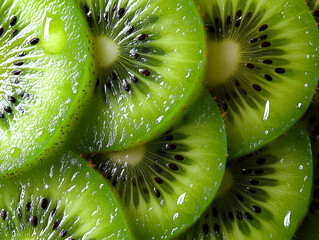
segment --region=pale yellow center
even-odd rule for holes
[[[115,42],[108,38],[104,36],[100,36],[95,39],[95,56],[96,62],[98,67],[107,67],[111,65],[111,64],[115,62],[119,54],[119,48],[117,44]]]
[[[131,165],[135,165],[142,161],[144,157],[146,148],[145,149],[145,145],[140,145],[140,146],[132,148],[126,149],[120,151],[116,151],[107,153],[107,157],[113,162],[124,165],[127,164]]]
[[[208,42],[208,59],[207,80],[207,84],[209,88],[213,88],[220,84],[224,83],[236,70],[240,61],[240,47],[236,42],[232,40],[227,39],[221,42],[213,41]]]
[[[225,171],[225,172],[221,185],[218,192],[216,196],[216,199],[222,196],[230,190],[233,186],[234,182],[233,177],[231,173],[227,168]]]

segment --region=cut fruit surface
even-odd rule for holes
[[[71,133],[85,102],[93,93],[95,82],[93,84],[93,58],[90,50],[88,26],[72,1],[52,0],[31,1],[23,0],[9,0],[0,2],[0,79],[1,83],[0,90],[1,97],[0,102],[0,177],[13,177],[43,159],[44,155],[57,151],[64,142],[66,137]]]
[[[203,16],[208,38],[208,68],[206,83],[212,95],[216,97],[217,102],[222,112],[226,113],[225,122],[228,136],[229,154],[231,159],[253,152],[267,143],[278,137],[296,122],[303,114],[309,105],[318,82],[319,76],[318,70],[319,60],[318,48],[319,42],[319,34],[314,20],[305,3],[299,0],[293,0],[288,2],[284,0],[241,0],[237,1],[227,0],[208,1],[204,0],[197,0]]]
[[[264,239],[291,239],[297,228],[306,214],[310,198],[312,182],[312,166],[313,168],[311,149],[309,138],[301,123],[296,128],[292,128],[284,135],[254,153],[236,160],[230,161],[226,168],[225,176],[218,193],[212,204],[195,224],[179,238],[185,240],[210,239],[225,239],[232,240],[245,239],[249,240]]]
[[[114,194],[105,182],[94,170],[87,166],[87,162],[71,153],[67,153],[49,160],[45,163],[38,166],[26,173],[20,178],[12,180],[2,180],[0,183],[0,191],[5,194],[0,194],[0,239],[21,240],[38,239],[36,240],[75,239],[116,239],[127,240],[132,239],[121,207],[116,199]]]
[[[132,229],[138,239],[162,239],[172,237],[180,233],[193,223],[203,212],[210,203],[216,194],[224,172],[226,156],[226,135],[222,119],[216,104],[207,91],[181,120],[170,128],[166,133],[144,145],[115,152],[97,153],[88,157],[91,166],[95,167],[110,183],[119,195],[124,206]]]
[[[200,86],[204,76],[204,66],[206,62],[205,51],[205,36],[201,18],[193,2],[185,0],[173,0],[169,1],[161,0],[116,1],[76,0],[91,27],[94,37],[95,59],[97,67],[95,96],[87,110],[89,116],[81,122],[83,126],[73,139],[80,139],[80,144],[76,144],[75,149],[78,152],[117,150],[134,146],[147,141],[151,136],[164,131],[169,127],[173,118],[178,117],[194,96],[198,96]]]

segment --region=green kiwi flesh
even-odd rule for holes
[[[81,141],[75,147],[76,152],[115,150],[119,150],[137,145],[146,141],[154,135],[165,131],[171,123],[172,119],[180,115],[191,99],[199,94],[198,90],[204,77],[204,67],[206,62],[205,51],[205,35],[201,19],[193,1],[181,0],[156,0],[118,1],[76,0],[91,27],[94,39],[96,70],[96,87],[94,97],[87,111],[88,117],[84,119],[81,125],[87,127],[81,128],[74,138]]]
[[[71,0],[42,0],[38,1],[16,0],[8,0],[0,2],[0,52],[1,58],[0,79],[1,83],[0,90],[1,97],[0,104],[0,178],[17,176],[28,167],[30,167],[43,159],[44,155],[50,154],[58,150],[73,129],[85,102],[93,93],[95,82],[93,84],[93,56],[90,52],[92,47],[89,43],[89,30],[84,18]]]
[[[37,166],[33,170],[23,174],[21,178],[16,178],[12,180],[4,180],[0,181],[0,192],[5,194],[0,194],[0,239],[35,239],[39,240],[62,239],[131,239],[131,235],[128,228],[123,211],[110,188],[105,182],[94,170],[87,166],[87,162],[72,153],[66,153]]]
[[[267,143],[278,137],[290,128],[304,114],[310,103],[318,82],[318,52],[319,38],[317,26],[305,3],[299,0],[272,0],[268,1],[256,0],[219,0],[215,1],[197,0],[203,14],[208,37],[208,71],[206,79],[206,83],[225,116],[225,122],[228,136],[229,154],[231,159],[248,154],[258,149]]]
[[[185,240],[191,239],[195,240],[200,239],[249,239],[254,240],[277,239],[291,239],[300,223],[307,212],[311,193],[312,179],[312,157],[309,136],[301,123],[297,127],[292,128],[278,139],[266,145],[261,149],[251,154],[229,162],[226,168],[225,175],[219,191],[212,204],[195,224],[179,238]]]
[[[227,149],[226,144],[226,134],[221,115],[214,101],[207,90],[190,109],[188,113],[164,134],[144,145],[115,152],[97,153],[87,157],[91,165],[100,172],[113,187],[118,194],[125,208],[132,230],[138,239],[164,239],[172,237],[180,233],[193,223],[203,212],[213,199],[217,192],[224,173]]]

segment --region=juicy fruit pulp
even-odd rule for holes
[[[0,105],[0,177],[19,175],[27,166],[31,166],[42,160],[44,155],[58,151],[65,140],[65,137],[69,135],[78,119],[85,100],[92,94],[95,83],[90,82],[93,78],[92,57],[89,51],[91,47],[89,43],[88,29],[85,22],[72,1],[59,0],[55,1],[49,0],[34,1],[20,0],[9,0],[0,2],[0,54],[1,58],[0,77],[1,82],[0,91],[1,96]]]
[[[296,127],[291,129],[284,135],[264,147],[253,154],[231,161],[226,167],[226,171],[225,176],[218,194],[211,205],[192,228],[186,231],[185,235],[182,235],[180,239],[249,239],[253,240],[258,239],[291,239],[297,228],[308,210],[308,205],[310,198],[312,179],[312,166],[313,168],[310,142],[309,138],[301,123]]]
[[[317,71],[319,60],[318,48],[319,42],[319,35],[316,25],[305,4],[299,0],[292,0],[288,2],[284,0],[263,1],[257,0],[240,0],[236,1],[226,0],[209,1],[199,0],[198,4],[203,15],[208,37],[208,68],[206,83],[225,115],[225,121],[228,138],[229,155],[231,159],[252,152],[279,136],[296,122],[302,115],[309,105],[319,78]]]
[[[117,152],[97,153],[89,157],[90,165],[94,166],[110,183],[119,195],[124,205],[133,231],[139,239],[155,239],[170,238],[180,233],[193,223],[202,213],[215,196],[223,176],[226,157],[226,146],[225,131],[220,113],[209,93],[205,92],[181,120],[175,124],[164,134],[144,145]]]
[[[67,153],[62,156],[58,155],[53,159],[48,159],[45,163],[38,166],[26,173],[20,178],[12,180],[2,180],[0,183],[0,191],[4,193],[0,195],[0,239],[46,239],[44,240],[62,239],[131,239],[130,233],[122,210],[110,188],[105,183],[92,169],[88,167],[86,162],[71,153]]]
[[[174,118],[179,116],[192,97],[197,96],[202,79],[205,62],[205,49],[204,32],[201,19],[192,1],[180,0],[167,1],[163,0],[113,1],[76,0],[90,26],[94,36],[94,42],[97,79],[95,94],[91,104],[87,109],[89,117],[82,120],[83,129],[74,137],[81,142],[74,147],[77,152],[87,152],[111,150],[119,150],[137,145],[146,141],[153,135],[166,130]]]

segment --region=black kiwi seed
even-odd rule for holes
[[[17,55],[20,57],[22,57],[26,55],[26,53],[24,52],[22,52]]]
[[[145,76],[150,76],[150,72],[146,69],[140,69],[140,71],[139,69],[140,73],[144,75]]]
[[[220,232],[220,227],[216,222],[214,225],[214,230],[216,234],[219,234]]]
[[[256,213],[261,213],[261,208],[257,206],[252,206],[252,210]]]
[[[243,219],[243,217],[241,211],[237,210],[236,211],[236,216],[239,221],[242,221]]]
[[[265,73],[264,78],[268,81],[272,81],[273,79],[270,75],[266,74]]]
[[[141,34],[140,36],[139,34],[138,40],[144,40],[148,38],[148,35],[146,34]]]
[[[18,34],[18,30],[16,29],[11,33],[11,37],[13,37],[17,35]]]
[[[6,220],[7,216],[7,212],[3,209],[1,211],[1,218],[4,220]]]
[[[15,67],[16,66],[20,66],[23,65],[23,62],[21,61],[18,61],[14,62]]]
[[[31,223],[35,228],[37,226],[38,222],[38,220],[36,216],[33,216],[31,219]]]
[[[178,166],[172,163],[170,163],[169,166],[172,170],[177,171],[179,169]]]
[[[125,12],[124,8],[121,8],[118,12],[118,18],[121,18]]]
[[[266,24],[262,25],[259,29],[260,33],[261,32],[267,29],[269,27],[267,26],[269,25]]]
[[[260,45],[264,48],[271,46],[271,43],[269,42],[264,42]]]
[[[265,64],[272,64],[274,62],[272,60],[268,59],[267,59],[262,62]]]
[[[254,65],[251,63],[246,63],[246,66],[250,69],[254,69]]]
[[[260,158],[256,160],[256,163],[259,165],[263,164],[267,161],[266,160],[265,158]]]
[[[134,26],[130,26],[130,27],[126,32],[126,34],[130,34],[133,33],[134,29],[135,29]]]
[[[10,25],[13,26],[15,25],[17,21],[17,17],[15,16],[13,16],[10,21]]]
[[[159,198],[161,195],[160,191],[158,190],[160,189],[154,188],[154,193],[157,198]]]
[[[8,106],[5,106],[3,109],[8,113],[12,113],[12,109]]]
[[[165,141],[169,141],[173,140],[173,136],[172,136],[168,135],[170,136],[165,136],[164,139]]]
[[[14,75],[20,75],[22,72],[22,70],[18,69],[16,70],[15,70],[11,73]]]
[[[250,169],[243,169],[242,172],[242,174],[251,174],[252,172],[252,170]]]
[[[56,208],[55,208],[51,211],[50,216],[53,217],[54,216],[56,212]]]
[[[59,222],[55,221],[53,224],[51,229],[54,230],[56,230],[58,228],[59,224]]]
[[[64,237],[67,235],[67,230],[62,230],[59,235],[59,237],[63,238]],[[74,239],[69,239],[72,240]]]
[[[203,226],[203,232],[204,234],[208,234],[209,232],[209,228],[208,224],[205,223]]]
[[[245,212],[244,217],[245,215],[245,219],[249,221],[253,221],[253,218],[251,214],[247,212]]]
[[[1,37],[4,31],[3,27],[0,27],[0,35]]]
[[[46,209],[48,205],[48,200],[46,198],[42,198],[41,201],[41,207],[42,209]]]
[[[253,84],[252,86],[256,91],[260,91],[263,89],[257,84]]]
[[[26,204],[26,211],[30,211],[31,209],[31,204],[32,203],[28,202]]]
[[[212,215],[215,217],[219,216],[218,215],[217,209],[214,205],[212,212]]]
[[[163,184],[163,180],[159,177],[154,177],[154,181],[160,184]]]
[[[0,118],[3,119],[4,119],[4,115],[3,112],[0,112]]]
[[[275,72],[281,74],[285,73],[285,69],[281,68],[277,68],[276,67]]]
[[[165,147],[167,150],[173,150],[177,148],[178,147],[174,144],[166,144]]]
[[[15,103],[16,101],[16,100],[13,96],[9,96],[8,99],[11,103]]]
[[[174,155],[174,159],[178,160],[179,161],[185,160],[183,159],[185,158],[181,155]]]
[[[259,183],[259,181],[254,179],[250,179],[249,182],[250,184],[254,185],[258,185]]]
[[[30,41],[31,46],[32,45],[37,45],[35,44],[39,43],[40,39],[36,37],[34,39],[33,37]]]

